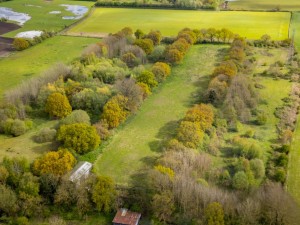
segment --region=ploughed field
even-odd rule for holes
[[[178,31],[186,27],[194,29],[211,28],[227,28],[234,32],[250,39],[259,39],[263,34],[268,34],[273,38],[271,39],[279,40],[288,38],[289,24],[291,15],[287,12],[280,12],[276,13],[268,12],[263,12],[217,11],[202,11],[180,10],[139,9],[109,8],[96,8],[88,18],[70,29],[67,34],[69,34],[97,36],[116,32],[127,26],[128,26],[135,30],[136,28],[142,29],[145,33],[153,29],[161,31],[163,35],[168,36],[176,35]]]

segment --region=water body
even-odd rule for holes
[[[88,7],[77,5],[72,5],[64,4],[59,5],[67,8],[66,9],[66,10],[71,12],[75,15],[73,16],[63,16],[62,18],[67,20],[78,19],[82,18],[84,15],[84,14],[88,12]]]
[[[24,25],[24,23],[31,19],[31,15],[30,17],[28,14],[16,12],[11,9],[12,8],[0,7],[0,18],[6,18],[8,20],[17,22],[20,25]]]

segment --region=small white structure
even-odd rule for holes
[[[84,179],[88,177],[90,173],[92,166],[92,164],[88,162],[84,161],[82,161],[77,164],[71,172],[69,179],[70,181],[75,182],[80,182],[81,179]]]

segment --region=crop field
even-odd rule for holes
[[[229,8],[235,10],[273,10],[276,8],[280,9],[278,10],[283,10],[296,11],[300,10],[300,5],[298,0],[259,0],[261,1],[253,0],[237,0],[235,1],[230,1],[229,4]]]
[[[128,184],[132,175],[138,171],[145,168],[149,162],[159,155],[160,147],[164,140],[170,138],[170,135],[174,134],[176,127],[176,122],[183,117],[188,107],[192,106],[192,94],[200,90],[198,88],[205,89],[208,76],[212,71],[214,64],[214,60],[204,61],[206,57],[214,58],[221,46],[206,45],[204,46],[196,46],[191,49],[182,64],[173,69],[171,77],[158,88],[143,104],[139,112],[125,123],[112,138],[111,142],[105,147],[104,152],[97,160],[94,165],[96,173],[111,176],[117,183]],[[195,86],[196,81],[203,83],[200,87]]]
[[[52,65],[58,62],[68,63],[75,58],[80,56],[83,49],[91,43],[95,43],[97,39],[93,38],[70,37],[60,36],[55,36],[57,37],[50,38],[39,44],[21,52],[17,52],[13,54],[8,57],[0,59],[0,93],[1,99],[4,92],[9,89],[14,87],[22,82],[22,81],[32,77],[38,75]]]
[[[290,29],[290,34],[291,36],[294,35],[294,38],[295,46],[299,52],[300,48],[300,13],[298,12],[294,12],[296,13],[292,13],[292,17]]]
[[[18,33],[24,31],[38,30],[57,31],[64,29],[66,25],[67,26],[75,22],[77,20],[65,20],[61,18],[64,16],[70,16],[74,15],[70,12],[65,10],[65,7],[59,5],[62,4],[79,5],[88,7],[88,8],[94,4],[93,2],[85,1],[58,0],[53,1],[35,0],[15,0],[1,3],[0,7],[5,7],[10,8],[17,12],[25,13],[32,17],[31,19],[26,22],[20,29],[13,31],[4,35],[7,37],[14,37]],[[61,14],[50,14],[51,11],[61,11]]]
[[[150,31],[151,29],[160,30],[164,36],[176,35],[178,31],[186,27],[197,29],[214,27],[212,28],[227,28],[240,35],[252,39],[258,39],[264,34],[269,34],[274,40],[286,39],[288,36],[290,17],[290,13],[284,12],[275,13],[267,12],[239,12],[201,11],[179,10],[134,9],[108,8],[98,8],[93,11],[91,16],[69,30],[67,34],[76,34],[96,36],[100,34],[117,32],[119,30],[127,26],[133,28],[134,30],[138,28],[146,32]]]

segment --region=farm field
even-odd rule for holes
[[[292,34],[296,35],[294,36],[295,46],[298,51],[300,50],[300,13],[298,12],[293,12],[292,15],[290,30],[290,35],[294,35]]]
[[[0,93],[1,99],[4,92],[9,89],[14,87],[19,84],[24,80],[28,79],[39,74],[44,71],[52,65],[58,62],[68,63],[75,58],[80,56],[83,49],[91,43],[95,43],[98,39],[93,38],[69,37],[61,36],[55,36],[57,37],[50,38],[41,43],[26,50],[21,52],[17,52],[9,56],[10,57],[0,59],[1,76],[0,77]]]
[[[279,7],[279,11],[280,10],[296,11],[300,10],[300,5],[298,0],[288,0],[284,1],[280,0],[259,0],[261,1],[253,0],[238,0],[234,1],[230,1],[229,4],[229,8],[233,10],[272,10],[276,8],[277,7]]]
[[[139,112],[123,125],[112,138],[111,142],[105,147],[104,152],[97,160],[94,165],[96,173],[111,176],[118,184],[128,184],[132,175],[146,167],[147,163],[159,155],[161,145],[165,139],[168,139],[175,131],[177,121],[183,117],[188,107],[193,104],[192,98],[200,89],[195,85],[201,83],[201,90],[205,89],[208,76],[212,71],[214,64],[214,60],[207,61],[203,60],[208,57],[212,59],[216,56],[218,50],[224,46],[203,45],[191,47],[189,52],[181,65],[174,68],[171,75],[143,104]]]
[[[146,32],[150,31],[152,29],[156,29],[161,31],[163,35],[167,36],[176,35],[178,31],[188,26],[193,29],[197,28],[197,29],[213,27],[214,28],[227,28],[240,35],[252,39],[258,39],[264,34],[269,34],[273,39],[278,40],[285,39],[288,37],[288,33],[290,18],[290,13],[284,12],[275,13],[267,12],[239,12],[201,11],[179,10],[131,9],[117,8],[96,8],[90,17],[70,29],[67,33],[71,35],[76,34],[96,36],[100,34],[116,32],[124,27],[129,26],[134,30],[139,28]]]
[[[28,21],[19,29],[8,33],[3,36],[10,37],[14,37],[18,33],[23,31],[40,30],[55,31],[59,31],[63,29],[67,26],[75,22],[77,20],[65,20],[61,18],[64,16],[70,16],[74,15],[70,12],[65,10],[65,7],[59,5],[62,4],[79,5],[88,7],[89,8],[94,4],[93,2],[85,1],[58,0],[53,1],[33,0],[15,0],[13,1],[9,1],[0,3],[0,7],[5,7],[13,9],[14,11],[29,14],[32,18]],[[48,14],[52,11],[61,11],[61,14]]]

